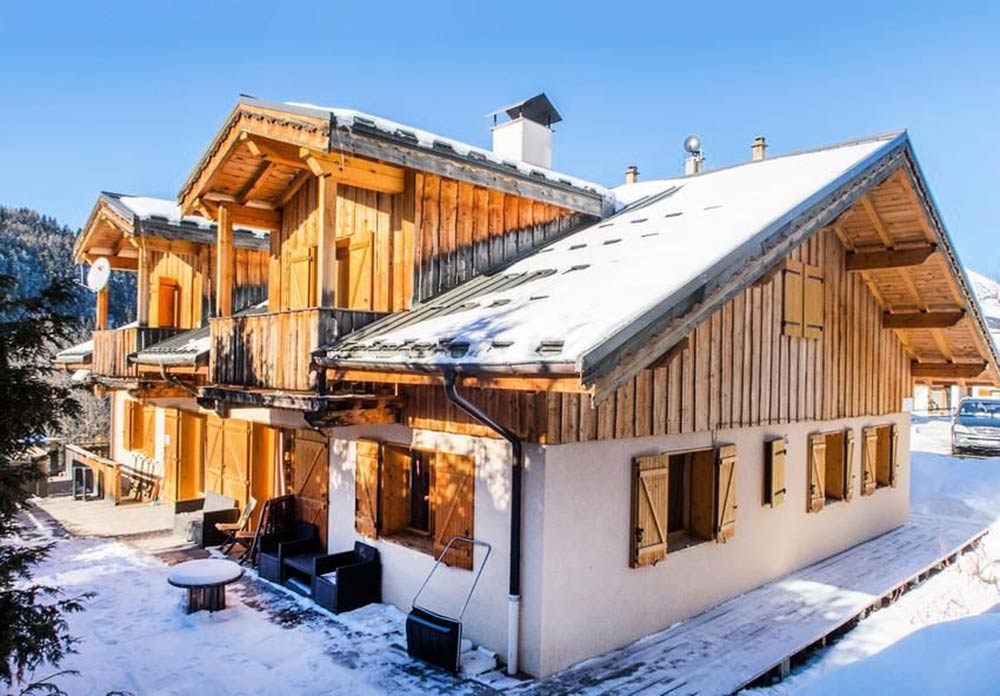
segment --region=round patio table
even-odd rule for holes
[[[225,586],[239,579],[243,574],[243,570],[236,562],[220,559],[199,559],[179,563],[171,568],[167,580],[171,586],[187,589],[187,614],[206,609],[211,612],[225,609]]]

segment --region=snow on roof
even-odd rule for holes
[[[596,183],[522,161],[501,157],[489,149],[476,146],[407,125],[352,109],[322,106],[308,103],[286,102],[288,106],[308,110],[319,111],[333,116],[337,126],[351,130],[373,130],[408,141],[428,150],[451,152],[467,159],[515,168],[522,175],[542,178],[554,183],[560,183],[579,189],[590,191],[610,198],[611,194],[607,188]]]
[[[682,300],[681,291],[709,277],[715,265],[760,236],[811,207],[819,195],[837,187],[902,142],[906,134],[896,134],[709,171],[698,175],[618,187],[615,196],[629,205],[614,216],[587,226],[534,252],[498,274],[474,279],[406,314],[389,316],[331,346],[326,356],[336,364],[423,365],[454,364],[501,370],[544,364],[548,370],[579,372],[584,355],[662,304]]]
[[[211,349],[210,327],[206,325],[176,334],[162,341],[144,348],[135,354],[133,361],[139,364],[154,365],[191,365],[207,358]],[[264,301],[236,312],[236,316],[243,316],[267,312],[267,301]]]
[[[143,196],[135,196],[104,192],[104,196],[119,204],[128,213],[143,221],[158,221],[177,226],[187,226],[205,230],[214,230],[216,226],[216,221],[194,215],[181,216],[180,206],[174,201]],[[250,234],[259,239],[267,239],[269,235],[269,230],[242,226],[234,229]]]
[[[66,348],[58,352],[55,357],[55,362],[61,364],[70,364],[88,361],[92,356],[94,348],[94,341],[91,339]]]

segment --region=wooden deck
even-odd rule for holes
[[[891,601],[935,569],[947,563],[986,534],[986,525],[960,520],[913,516],[907,525],[719,605],[698,616],[612,652],[584,662],[543,680],[512,689],[516,693],[559,694],[730,694],[768,674],[784,672],[789,659],[866,616],[873,609]]]

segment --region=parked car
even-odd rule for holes
[[[967,397],[962,399],[953,419],[952,430],[952,452],[958,454],[965,450],[979,449],[984,450],[1000,450],[1000,398]]]

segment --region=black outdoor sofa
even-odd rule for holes
[[[296,522],[279,535],[262,535],[258,559],[258,570],[260,577],[284,586],[304,596],[310,597],[319,605],[334,613],[346,612],[368,604],[381,601],[381,568],[378,549],[361,542],[355,542],[354,550],[328,555],[321,546],[317,528],[312,524]]]

